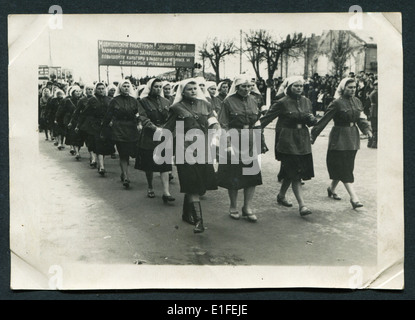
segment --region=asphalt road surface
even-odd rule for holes
[[[119,159],[106,158],[106,177],[99,176],[96,169],[89,168],[89,156],[84,146],[81,151],[81,160],[77,161],[69,153],[68,147],[59,152],[51,141],[44,141],[44,133],[39,133],[40,162],[36,168],[42,178],[40,204],[42,213],[39,223],[41,234],[41,253],[57,262],[64,261],[111,264],[188,265],[303,265],[330,266],[375,265],[377,254],[377,211],[376,190],[377,150],[366,148],[367,140],[363,140],[356,159],[355,172],[355,188],[365,206],[353,211],[345,188],[340,183],[337,192],[343,200],[337,201],[328,198],[326,191],[329,181],[325,160],[328,141],[329,126],[322,133],[313,146],[315,177],[303,185],[306,203],[313,213],[306,217],[300,217],[297,204],[291,188],[286,196],[295,205],[290,209],[277,204],[276,198],[280,185],[277,180],[280,163],[275,160],[273,152],[274,132],[272,128],[265,129],[266,142],[271,151],[262,157],[263,185],[257,187],[254,199],[255,213],[258,218],[258,223],[251,223],[243,219],[236,221],[228,216],[229,202],[226,189],[208,192],[202,200],[203,216],[207,230],[201,234],[193,234],[193,227],[181,220],[183,194],[179,194],[179,181],[174,167],[171,191],[176,201],[168,205],[162,203],[161,183],[157,173],[154,178],[155,198],[151,199],[146,196],[147,185],[144,173],[133,168],[134,159],[130,168],[131,188],[125,191],[120,180]],[[242,207],[243,194],[240,190],[239,202]]]

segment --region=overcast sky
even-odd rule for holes
[[[351,15],[346,15],[346,19],[336,19],[337,23],[333,24],[333,14],[217,14],[139,15],[67,15],[63,12],[61,23],[62,28],[52,29],[47,24],[59,22],[50,19],[50,15],[38,16],[28,16],[24,19],[12,19],[13,27],[9,34],[9,42],[22,36],[22,30],[29,30],[34,34],[36,29],[38,34],[25,36],[32,37],[31,49],[39,64],[49,64],[49,35],[52,61],[53,65],[65,68],[72,69],[76,81],[80,76],[84,82],[90,82],[98,80],[98,51],[97,46],[98,40],[110,40],[140,42],[169,43],[195,43],[197,51],[206,39],[217,37],[223,40],[233,40],[238,47],[240,40],[240,30],[247,32],[251,30],[266,29],[276,36],[285,37],[288,33],[301,32],[306,35],[313,33],[318,34],[330,27],[347,29],[347,22]],[[221,77],[232,77],[239,73],[240,69],[239,55],[227,59],[221,69]],[[152,68],[136,68],[124,67],[124,75],[128,75],[132,69],[133,76],[155,75],[174,69]],[[120,67],[111,67],[110,76],[111,81],[121,77]],[[252,67],[244,57],[242,65],[242,72],[253,72]],[[106,79],[105,68],[101,67],[101,78]],[[212,71],[208,62],[205,71]],[[196,51],[196,61],[200,61],[197,56]]]

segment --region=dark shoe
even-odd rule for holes
[[[172,174],[170,172],[169,177],[169,181],[173,180],[174,178]]]
[[[123,185],[127,190],[130,186],[130,180],[128,179],[124,179],[123,184]]]
[[[79,154],[75,156],[76,161],[77,160],[80,160],[81,156]]]
[[[312,214],[312,211],[305,206],[302,206],[299,211],[300,215],[303,216],[309,215]]]
[[[155,194],[153,190],[148,190],[147,192],[147,196],[150,198],[154,198],[155,196]]]
[[[71,150],[69,151],[71,155],[75,155],[76,153],[76,151],[75,150]]]
[[[247,219],[248,221],[253,222],[257,222],[257,218],[255,214],[246,212],[244,208],[242,208],[242,217]]]
[[[189,203],[187,194],[185,194],[183,204],[182,216],[182,220],[192,225],[195,225],[195,221],[194,221],[190,206],[190,203]]]
[[[97,162],[95,161],[90,161],[90,167],[93,168],[97,168]]]
[[[335,200],[341,200],[341,199],[337,194],[332,192],[330,187],[327,188],[328,197],[332,197]]]
[[[200,202],[192,202],[190,205],[192,214],[195,224],[194,233],[200,233],[204,232],[205,228],[203,224],[202,212]]]
[[[98,172],[101,176],[105,176],[105,172],[106,172],[104,168],[100,168],[98,171]]]
[[[58,141],[55,141],[54,144],[54,146],[58,146]]]
[[[162,198],[163,202],[166,203],[175,201],[175,198],[170,195],[169,196],[163,195]]]
[[[285,197],[280,197],[280,195],[277,195],[277,203],[278,203],[286,207],[292,207],[293,205],[292,203],[287,201]]]
[[[363,204],[359,202],[360,201],[355,202],[351,200],[350,199],[350,203],[352,204],[353,209],[359,208],[364,206],[363,205]]]

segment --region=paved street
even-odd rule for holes
[[[170,190],[176,199],[173,205],[164,205],[161,198],[161,183],[156,173],[154,183],[156,196],[153,200],[146,196],[147,185],[144,173],[130,167],[131,188],[127,191],[122,186],[118,159],[106,158],[107,177],[99,176],[96,169],[90,169],[87,148],[82,148],[80,162],[70,155],[68,147],[59,152],[51,141],[44,141],[44,134],[39,132],[40,173],[43,178],[41,194],[42,218],[39,222],[42,230],[41,249],[44,255],[57,262],[61,260],[87,263],[130,264],[164,264],[185,265],[189,264],[232,265],[324,265],[332,266],[369,265],[376,264],[377,241],[376,196],[376,172],[377,150],[366,148],[366,140],[362,140],[361,149],[357,155],[355,170],[355,188],[364,204],[363,208],[353,210],[343,185],[339,185],[337,192],[343,201],[335,201],[327,197],[326,189],[329,183],[325,162],[329,128],[328,126],[313,146],[313,155],[316,177],[303,185],[306,202],[314,214],[301,218],[291,188],[286,196],[295,204],[291,209],[276,204],[276,197],[280,185],[277,181],[279,166],[273,155],[274,132],[272,128],[265,129],[267,146],[271,149],[262,159],[263,185],[257,188],[254,200],[258,222],[253,224],[244,220],[234,221],[227,215],[229,204],[226,190],[221,189],[207,193],[202,202],[204,220],[207,230],[201,234],[193,234],[193,227],[181,221],[181,212],[183,195],[179,193],[179,182],[175,170]],[[239,199],[242,207],[242,192]]]

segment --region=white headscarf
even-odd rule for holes
[[[82,90],[79,86],[75,85],[76,86],[71,86],[68,90],[68,92],[67,96],[71,98],[72,96],[73,91],[78,90],[82,91]]]
[[[87,96],[86,92],[87,88],[92,88],[93,90],[94,88],[93,93],[95,92],[96,85],[90,84],[86,85],[85,86],[83,92],[84,95]]]
[[[57,98],[57,93],[60,92],[62,93],[62,97],[65,98],[65,96],[66,96],[64,91],[61,89],[57,88],[55,91],[54,96],[52,97]]]
[[[205,89],[206,87],[206,97],[209,97],[210,99],[210,94],[208,90],[209,88],[213,87],[217,88],[216,83],[217,82],[211,81],[207,81],[206,84]],[[216,91],[215,94],[216,96]]]
[[[66,93],[64,93],[64,96],[69,96],[71,92],[73,86],[69,86],[66,91]]]
[[[288,89],[293,83],[300,82],[303,84],[304,84],[304,78],[301,76],[294,76],[287,78],[286,89],[285,87],[284,92],[287,96],[287,91]]]
[[[107,90],[107,96],[108,94],[111,89],[115,89],[114,96],[115,94],[115,93],[117,89],[117,87],[113,84],[110,84],[107,88],[106,92]]]
[[[144,90],[142,91],[140,95],[140,99],[142,99],[146,97],[150,94],[152,86],[154,81],[157,80],[160,82],[162,82],[161,80],[156,78],[153,78],[149,80],[145,86]],[[162,89],[160,95],[160,96],[164,97],[164,94]]]
[[[196,82],[198,85],[203,84],[205,85],[204,90],[201,91],[206,95],[207,91],[206,88],[207,90],[206,85],[206,79],[204,77],[200,76],[195,78],[194,78]]]
[[[279,87],[276,95],[278,96],[279,95],[285,92],[285,90],[287,87],[287,82],[288,78],[284,79],[284,80]]]
[[[162,83],[162,87],[163,89],[166,85],[170,85],[171,87],[171,83],[168,81],[163,81]]]
[[[130,81],[131,80],[125,79],[123,80],[121,80],[118,85],[117,88],[116,93],[115,91],[114,97],[119,96],[121,93],[120,89],[123,84],[125,83],[129,83],[130,85],[129,95],[132,97],[134,97],[134,94],[132,85]]]
[[[105,95],[107,95],[108,91],[107,93],[107,89],[106,86],[104,82],[97,82],[94,87],[93,93],[95,94],[96,92],[96,88],[97,90],[98,85],[102,85],[104,86],[106,90],[105,91]]]
[[[191,78],[179,82],[175,97],[173,104],[175,104],[181,102],[183,99],[183,93],[184,89],[188,83],[193,82],[197,84],[197,94],[196,98],[202,100],[207,101],[206,97],[200,88],[197,81],[195,79]]]
[[[338,99],[342,96],[347,82],[355,82],[355,79],[347,77],[343,79],[342,79],[338,86],[334,95],[334,99]]]
[[[215,96],[218,96],[220,93],[219,92],[223,84],[228,83],[227,81],[224,81],[220,82],[217,86],[217,90],[215,94]]]
[[[243,84],[247,84],[252,85],[252,80],[250,76],[245,74],[241,74],[237,76],[236,76],[228,93],[227,97],[228,97],[236,93],[237,91],[237,86]]]

